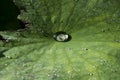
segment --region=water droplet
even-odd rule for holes
[[[53,35],[53,37],[56,41],[63,42],[67,42],[71,40],[71,36],[65,32],[61,31],[57,32]]]
[[[93,73],[88,73],[89,76],[93,76]]]

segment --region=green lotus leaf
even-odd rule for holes
[[[120,9],[119,0],[14,0],[15,4],[22,10],[24,10],[18,17],[20,20],[29,22],[28,30],[20,30],[12,32],[2,32],[1,30],[0,35],[2,36],[3,40],[0,41],[0,56],[1,54],[0,63],[0,80],[120,80],[120,13]],[[60,31],[65,32],[71,36],[71,40],[67,42],[60,42],[53,40],[53,34]]]

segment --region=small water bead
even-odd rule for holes
[[[95,74],[92,73],[88,73],[89,76],[93,76]]]

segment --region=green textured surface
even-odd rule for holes
[[[5,32],[0,32],[0,33],[4,38],[10,41],[7,43],[0,42],[0,54],[4,54],[6,56],[0,58],[0,80],[120,80],[120,22],[120,7],[119,3],[120,1],[116,0],[13,0],[18,6],[26,9],[26,12],[22,13],[18,18],[24,21],[30,21],[30,27],[28,31]],[[53,33],[58,31],[64,31],[68,33],[72,36],[72,40],[68,42],[56,42],[52,37]]]

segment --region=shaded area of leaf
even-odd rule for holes
[[[13,2],[12,1],[14,0],[1,0],[0,3],[0,31],[5,30],[15,30],[20,28],[24,28],[24,24],[23,26],[21,21],[17,19],[18,14],[20,14],[20,11],[19,10]]]

